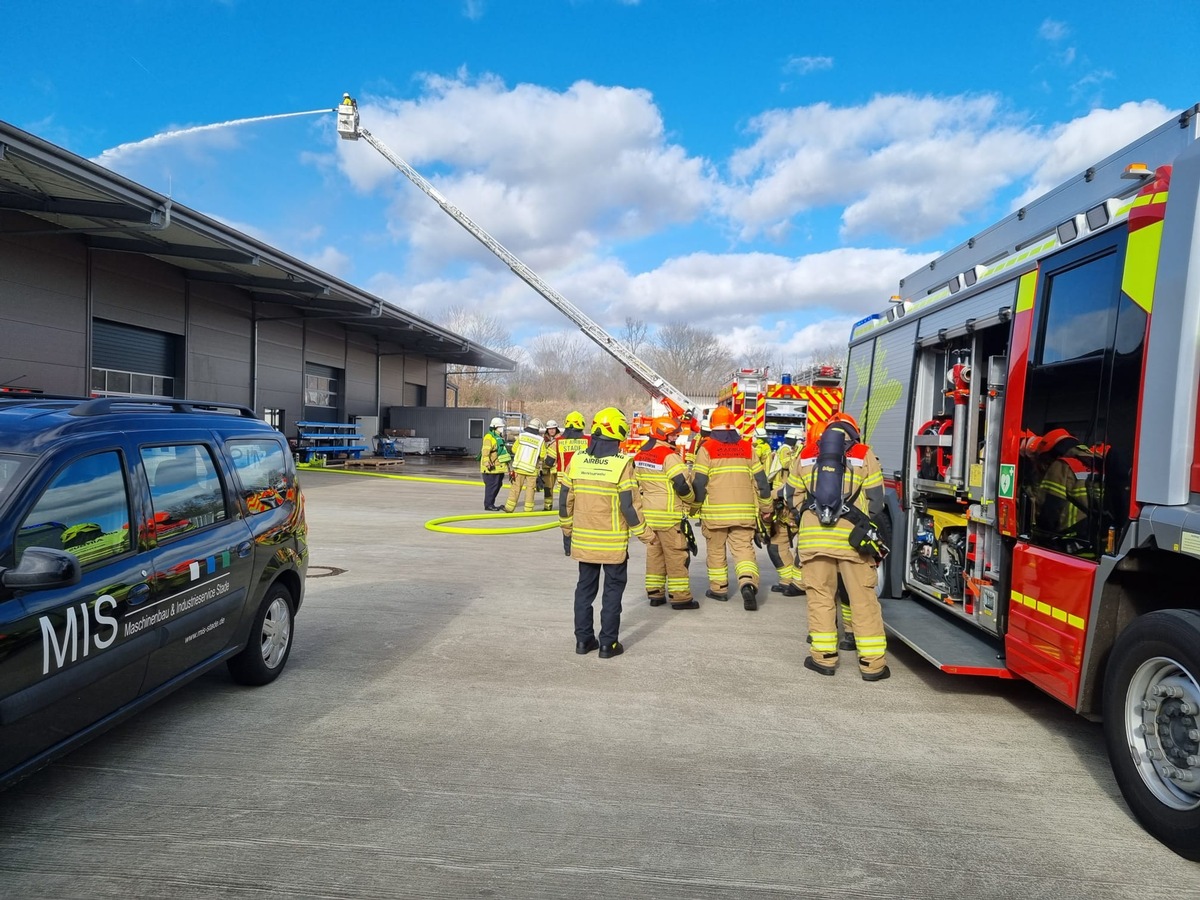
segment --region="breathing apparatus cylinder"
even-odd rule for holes
[[[842,514],[844,499],[843,493],[845,468],[846,435],[841,428],[830,428],[823,433],[818,444],[818,455],[815,468],[816,472],[812,493],[813,508],[822,526],[831,527],[838,521]]]

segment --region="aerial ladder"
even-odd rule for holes
[[[627,373],[653,397],[661,402],[675,419],[692,423],[693,435],[699,432],[692,401],[682,392],[635,355],[627,346],[611,336],[599,325],[549,285],[522,261],[441,194],[433,185],[365,128],[361,127],[356,101],[346,93],[337,109],[337,132],[343,140],[363,139],[368,143],[415,185],[439,205],[441,209],[502,261],[518,276],[576,325],[587,336],[624,367]]]

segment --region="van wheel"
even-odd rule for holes
[[[283,585],[275,584],[268,591],[262,602],[256,615],[247,646],[226,663],[234,680],[241,684],[258,686],[268,684],[277,678],[284,668],[290,653],[293,635],[293,602],[290,592]]]
[[[1200,612],[1192,610],[1163,610],[1140,616],[1118,637],[1105,676],[1103,703],[1105,739],[1114,776],[1131,811],[1149,832],[1180,856],[1200,861],[1200,682]]]

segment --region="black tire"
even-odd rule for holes
[[[227,662],[230,675],[240,684],[258,686],[270,683],[280,675],[290,655],[294,630],[294,602],[290,592],[283,585],[276,583],[266,593],[255,616],[247,646]]]
[[[1105,674],[1103,705],[1105,739],[1114,776],[1129,807],[1145,828],[1166,846],[1187,859],[1200,861],[1200,683],[1200,612],[1192,610],[1163,610],[1140,616],[1119,635]]]

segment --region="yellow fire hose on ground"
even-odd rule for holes
[[[558,527],[557,512],[551,510],[517,513],[475,513],[434,518],[425,523],[425,528],[430,531],[455,534],[500,535],[519,534],[548,530]],[[300,464],[298,469],[325,472],[336,472],[340,474],[384,478],[396,480],[451,484],[482,487],[484,482],[478,480],[402,475],[378,472],[356,471]],[[480,520],[537,518],[554,515],[555,520],[547,523],[496,528],[490,527],[477,527],[473,528],[454,526],[448,523]]]

